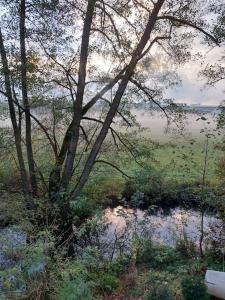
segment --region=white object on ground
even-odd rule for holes
[[[208,293],[211,295],[221,299],[225,299],[225,272],[220,272],[211,270],[207,270],[205,277],[205,282],[207,289]]]

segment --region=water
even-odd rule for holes
[[[148,215],[143,211],[138,208],[136,212],[132,209],[125,209],[120,206],[112,209],[108,208],[104,214],[109,225],[106,235],[107,240],[114,239],[115,235],[122,236],[128,240],[132,235],[132,233],[136,230],[139,234],[149,238],[156,243],[174,247],[179,239],[187,238],[197,244],[199,243],[201,222],[201,216],[200,212],[178,208],[172,209],[168,215],[165,215],[161,209],[155,215]],[[219,221],[216,217],[212,216],[206,215],[204,219],[204,241],[205,241],[211,238],[215,238],[215,233],[212,228],[217,225],[218,225]]]

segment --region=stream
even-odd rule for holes
[[[135,231],[140,235],[148,238],[157,243],[174,247],[179,239],[187,238],[197,244],[199,243],[201,223],[201,213],[192,209],[186,210],[182,208],[177,208],[171,209],[169,214],[165,214],[161,208],[154,214],[147,214],[146,212],[139,209],[135,210],[128,208],[124,208],[121,206],[114,208],[108,208],[105,212],[105,217],[109,225],[106,234],[106,239],[111,240],[115,238],[115,236],[120,237],[124,236],[125,239],[129,240],[129,239]],[[205,215],[204,220],[204,244],[206,245],[208,240],[221,238],[222,226],[220,220],[214,216]]]

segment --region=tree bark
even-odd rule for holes
[[[72,176],[73,171],[74,159],[75,159],[79,136],[80,123],[82,118],[82,107],[85,87],[86,73],[87,59],[88,57],[89,43],[91,27],[94,11],[96,0],[89,0],[88,2],[86,15],[84,23],[82,38],[81,46],[80,59],[78,78],[77,92],[76,99],[73,106],[73,117],[71,129],[70,133],[70,140],[66,158],[65,165],[62,177],[62,187],[66,188]]]
[[[150,38],[151,33],[156,23],[158,14],[165,0],[158,0],[154,7],[150,16],[144,32],[133,54],[129,64],[119,86],[110,108],[100,132],[93,147],[87,160],[83,171],[79,181],[76,187],[71,196],[75,198],[79,197],[80,193],[86,182],[90,174],[102,144],[107,134],[113,119],[116,113],[120,103],[122,97],[126,89],[128,83],[133,73],[137,63],[141,57],[141,55],[146,45]]]
[[[23,154],[22,152],[21,139],[21,133],[19,128],[17,124],[16,114],[13,99],[11,87],[10,76],[10,72],[9,70],[7,57],[4,44],[2,33],[0,27],[0,47],[1,57],[3,68],[4,80],[6,93],[8,101],[10,116],[12,124],[13,129],[16,148],[19,167],[21,177],[22,187],[24,194],[29,194],[29,184],[26,171]]]
[[[25,0],[21,0],[20,5],[20,41],[21,63],[21,78],[22,92],[22,96],[23,104],[25,112],[25,132],[26,136],[25,136],[27,156],[29,171],[31,189],[34,196],[37,195],[37,183],[35,165],[33,153],[32,141],[31,132],[31,125],[30,106],[28,98],[27,83],[27,66],[26,43],[25,41],[26,37],[26,28],[25,24],[26,14],[26,2]]]

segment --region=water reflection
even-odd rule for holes
[[[148,215],[143,211],[139,209],[135,211],[131,209],[125,209],[120,206],[112,209],[111,208],[107,209],[105,214],[106,220],[109,224],[107,235],[107,239],[112,239],[114,234],[120,235],[125,233],[125,231],[129,231],[129,236],[136,230],[143,235],[149,237],[155,242],[174,247],[178,239],[187,238],[198,244],[200,234],[201,218],[200,213],[193,210],[186,210],[179,208],[172,209],[169,215],[165,215],[161,209],[155,215]],[[204,219],[204,227],[205,239],[210,237],[211,229],[218,221],[215,217],[207,215]]]

